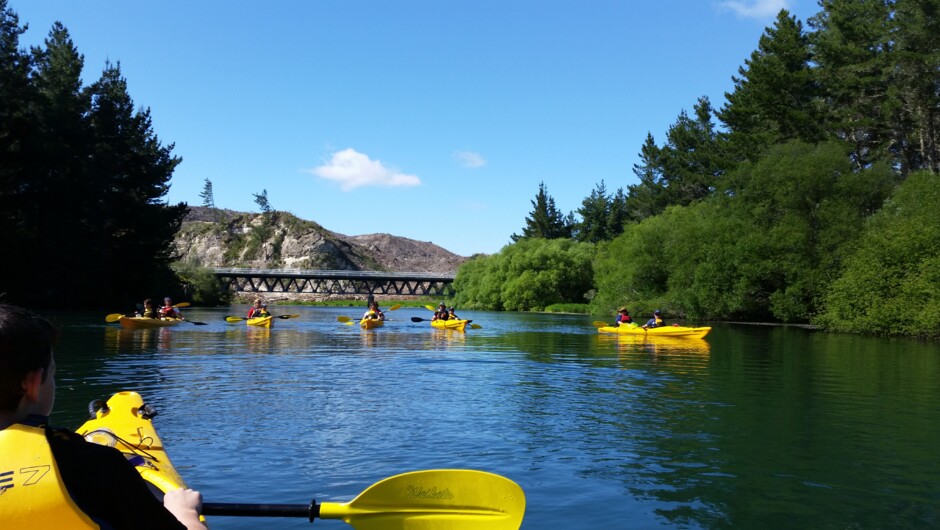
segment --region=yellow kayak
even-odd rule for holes
[[[251,318],[246,321],[248,326],[256,326],[261,327],[270,328],[273,322],[274,317],[269,315],[270,316],[263,317]]]
[[[470,322],[470,320],[431,320],[431,326],[438,329],[452,329],[457,330],[464,331],[466,327]]]
[[[368,318],[360,319],[360,326],[364,329],[372,329],[384,326],[384,320]]]
[[[105,404],[96,410],[95,417],[86,422],[75,431],[84,437],[87,441],[116,448],[135,464],[137,470],[143,478],[163,492],[187,487],[185,483],[173,466],[151,420],[156,412],[146,404],[138,393],[125,391],[114,394]]]
[[[649,338],[660,337],[691,338],[702,339],[711,331],[712,327],[702,327],[666,326],[644,329],[642,326],[634,325],[616,326],[602,326],[597,328],[599,333],[612,333],[645,336]]]
[[[184,321],[180,319],[154,318],[121,316],[119,320],[122,327],[129,329],[149,329],[175,326],[180,324]]]

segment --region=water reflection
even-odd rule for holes
[[[303,318],[285,320],[269,330],[224,322],[225,309],[191,311],[191,318],[210,325],[131,331],[100,324],[101,315],[68,321],[58,350],[60,394],[54,414],[57,424],[79,424],[89,400],[117,390],[136,389],[161,411],[158,427],[183,475],[209,499],[232,502],[308,502],[310,497],[345,501],[384,476],[428,467],[466,467],[496,471],[522,484],[529,504],[522,530],[673,527],[692,528],[869,528],[936,527],[940,432],[940,348],[935,344],[828,335],[796,329],[717,325],[707,339],[639,340],[631,336],[598,334],[587,316],[479,313],[468,316],[485,327],[463,333],[408,322],[411,315],[427,318],[427,312],[403,308],[380,330],[338,325],[334,317],[350,310],[298,308]],[[216,518],[209,522],[214,529],[308,528],[308,522]]]
[[[598,339],[601,344],[614,342],[622,353],[644,352],[654,354],[668,354],[672,353],[683,354],[687,353],[696,354],[709,354],[711,349],[710,345],[705,339],[668,337],[654,337],[650,338],[640,335],[616,334],[599,334]]]

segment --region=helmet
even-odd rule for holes
[[[654,311],[654,315],[661,315],[660,309],[659,311],[658,309]]]

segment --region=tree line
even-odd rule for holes
[[[5,0],[0,0],[0,218],[4,268],[0,280],[0,299],[22,305],[52,307],[101,307],[107,304],[125,304],[146,296],[181,295],[179,282],[169,265],[174,260],[172,241],[188,209],[184,203],[169,205],[164,200],[172,173],[182,159],[172,154],[173,145],[162,145],[153,129],[149,109],[136,109],[118,64],[106,63],[96,82],[84,87],[81,78],[84,61],[62,23],[54,23],[43,45],[23,50],[18,39],[27,30]]]
[[[760,37],[756,49],[733,76],[734,87],[718,109],[705,96],[696,101],[690,114],[682,110],[661,144],[648,134],[633,170],[638,182],[610,194],[601,181],[574,214],[562,214],[542,182],[522,234],[495,256],[477,256],[459,270],[454,284],[462,306],[492,309],[540,309],[555,303],[584,303],[597,313],[625,305],[642,314],[657,308],[679,318],[817,323],[833,330],[940,337],[940,217],[935,215],[940,161],[940,7],[935,0],[821,0],[819,13],[808,20],[809,29],[784,9]],[[543,256],[552,266],[513,271],[521,253]]]

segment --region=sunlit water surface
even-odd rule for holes
[[[428,311],[407,308],[391,312],[385,328],[368,331],[336,322],[337,315],[359,316],[361,308],[277,307],[278,312],[300,314],[299,319],[277,319],[271,331],[224,322],[224,315],[245,313],[241,307],[189,310],[187,317],[209,325],[132,331],[104,323],[102,314],[53,313],[64,334],[57,353],[59,391],[53,422],[75,428],[85,419],[87,402],[121,390],[136,390],[161,412],[154,421],[179,472],[211,502],[346,502],[379,479],[420,468],[470,468],[494,472],[518,482],[526,492],[527,508],[523,529],[677,528],[938,528],[940,524],[940,350],[937,344],[831,335],[794,328],[718,325],[705,340],[642,340],[598,334],[587,316],[462,312],[483,328],[461,332],[432,330],[427,323],[412,323],[410,316],[429,317]],[[308,528],[307,520],[210,517],[214,529]],[[341,521],[319,521],[316,527],[347,528]]]

